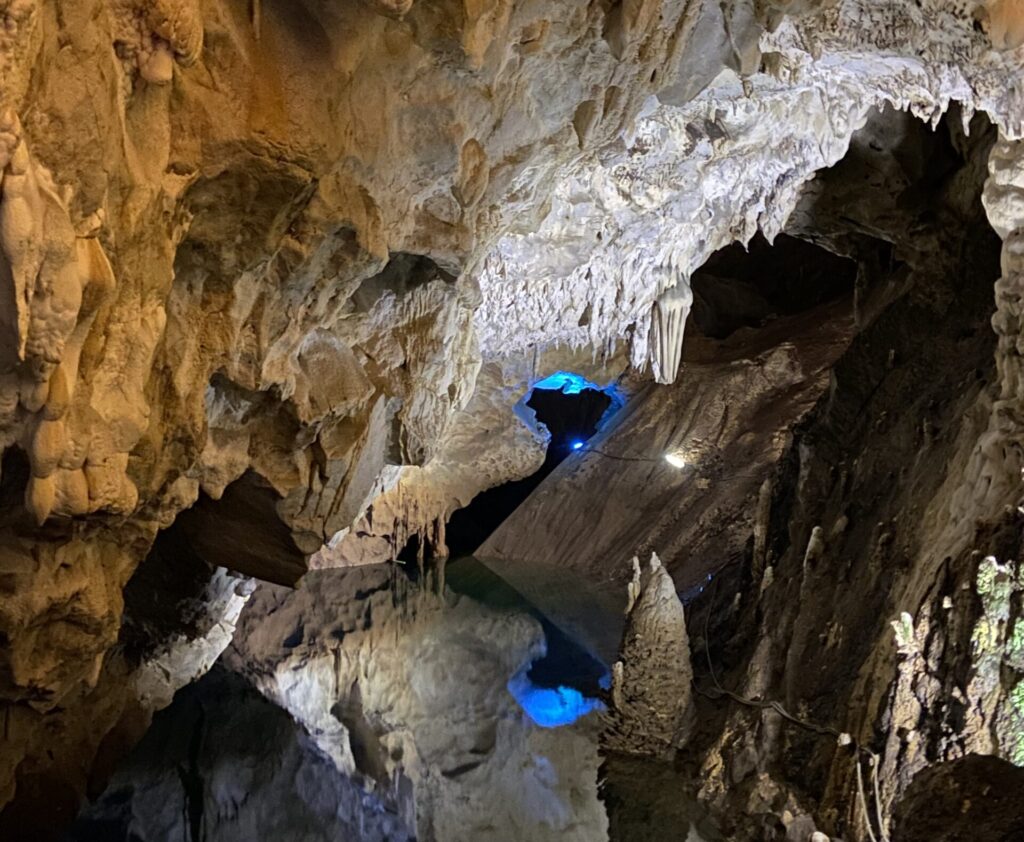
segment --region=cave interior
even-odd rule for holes
[[[442,0],[89,0],[0,0],[0,840],[14,842],[664,842],[1024,842],[1024,2],[864,3],[857,0],[631,0],[459,3]]]

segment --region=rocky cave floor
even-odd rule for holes
[[[1024,2],[915,0],[0,0],[0,842],[760,842],[1024,842]]]

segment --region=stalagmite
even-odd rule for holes
[[[611,692],[612,702],[607,715],[607,724],[601,738],[602,750],[667,759],[685,743],[693,726],[695,713],[692,698],[690,652],[683,607],[671,578],[655,553],[642,569],[637,559],[632,560],[634,574],[629,586],[629,600],[619,659],[614,665]]]

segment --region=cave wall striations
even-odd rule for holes
[[[777,700],[798,717],[843,732],[878,755],[878,810],[884,830],[915,776],[934,764],[977,752],[1021,764],[1022,634],[1024,626],[1019,575],[1022,449],[1019,332],[1021,144],[1001,139],[991,150],[983,199],[989,222],[1002,240],[1001,276],[995,283],[994,343],[983,318],[993,307],[981,273],[991,263],[976,240],[959,247],[970,282],[937,308],[949,270],[921,273],[907,297],[878,315],[837,365],[830,399],[796,435],[790,465],[772,502],[769,565],[753,589],[740,623],[759,631],[725,658],[733,669],[727,685],[748,697]],[[812,814],[819,827],[848,839],[869,839],[868,820],[878,834],[869,763],[860,755],[870,819],[858,794],[856,754],[847,743],[785,723],[776,712],[733,707],[712,742],[702,749],[702,798],[721,807],[744,799],[750,815],[767,808],[774,816]],[[890,361],[871,392],[861,378],[886,352]],[[923,305],[937,316],[925,332],[907,327]]]
[[[456,412],[468,406],[482,361],[472,321],[480,291],[463,269],[523,210],[539,205],[561,167],[621,133],[685,45],[693,3],[651,0],[613,9],[577,3],[268,3],[3,0],[0,4],[0,286],[5,297],[0,326],[0,441],[5,449],[3,486],[0,692],[6,725],[0,768],[0,802],[13,796],[16,779],[46,774],[45,746],[61,739],[79,759],[73,790],[82,795],[90,753],[119,714],[113,702],[74,725],[119,634],[123,588],[156,534],[203,493],[214,501],[248,471],[303,555],[349,525],[400,465],[428,464]],[[611,102],[594,118],[581,149],[572,120],[582,102]]]
[[[540,431],[504,419],[533,379],[577,353],[611,377],[629,361],[671,375],[674,350],[649,343],[655,302],[684,303],[689,274],[722,244],[780,231],[813,173],[839,159],[873,107],[888,103],[933,120],[955,100],[988,113],[1009,138],[1021,135],[1020,57],[1013,3],[990,2],[976,30],[971,5],[953,12],[936,3],[701,3],[695,0],[432,2],[228,2],[224,0],[0,0],[0,445],[5,449],[0,487],[0,691],[5,739],[0,758],[0,802],[21,791],[73,810],[105,735],[192,677],[225,641],[247,587],[233,580],[215,580],[210,598],[225,619],[214,646],[167,658],[166,680],[139,710],[132,665],[114,651],[123,618],[123,588],[159,533],[196,502],[219,504],[237,535],[255,515],[279,522],[287,563],[365,535],[376,545],[347,547],[342,559],[370,560],[394,549],[404,528],[437,530],[446,512],[484,486],[530,469],[543,446]],[[387,491],[380,528],[345,530]],[[497,449],[487,471],[475,475],[464,466]],[[473,427],[473,401],[498,427]],[[210,560],[246,572],[249,562],[240,556]]]

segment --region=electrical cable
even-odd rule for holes
[[[573,452],[580,453],[593,453],[613,460],[634,462],[653,463],[660,463],[664,458],[622,456],[609,453],[596,448],[589,447],[585,446]]]

